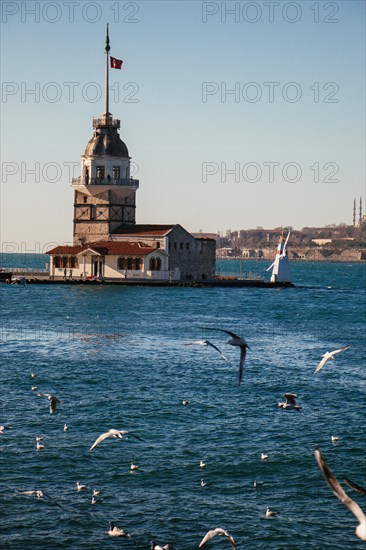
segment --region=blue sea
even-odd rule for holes
[[[239,549],[310,550],[366,548],[354,533],[357,522],[349,510],[336,499],[325,482],[314,459],[314,447],[319,446],[328,465],[341,482],[344,476],[366,487],[366,322],[366,264],[293,262],[290,266],[295,288],[281,289],[241,288],[168,288],[68,285],[1,285],[1,395],[0,424],[13,427],[0,434],[1,483],[0,488],[0,547],[8,549],[71,549],[122,548],[149,549],[151,540],[183,550],[194,550],[208,530],[221,526],[231,532]],[[241,386],[237,386],[239,349],[226,344],[228,336],[217,328],[230,330],[246,338],[249,345]],[[219,274],[265,273],[267,263],[218,261]],[[285,392],[295,392],[303,411],[284,411],[275,407]],[[131,431],[125,440],[107,438],[92,451],[88,451],[97,437],[111,428]],[[351,345],[315,375],[311,374],[323,354],[346,345]],[[107,533],[111,521],[133,536],[112,539]],[[222,549],[231,548],[228,539],[216,536],[203,548]],[[227,356],[227,362],[211,347],[184,344],[207,338]],[[51,415],[48,400],[37,393],[52,393],[62,402]],[[7,256],[3,267],[25,266],[24,258]],[[366,512],[366,498],[344,486],[349,494]],[[44,267],[49,257],[33,257],[25,267]],[[103,501],[91,505],[92,489],[101,489]],[[265,519],[266,506],[280,513],[275,519]],[[41,488],[44,498],[18,493]],[[36,450],[36,434],[43,436],[44,450]],[[77,480],[89,486],[86,491],[76,491]],[[130,473],[131,462],[140,465],[136,473]],[[254,479],[265,484],[255,490]],[[269,456],[267,462],[259,459],[262,452]],[[201,459],[207,464],[205,470],[199,467]],[[332,444],[331,435],[340,438]]]

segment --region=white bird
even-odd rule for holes
[[[0,425],[0,433],[4,433],[5,430],[9,430],[12,429],[12,426],[10,426]]]
[[[87,489],[87,485],[85,484],[83,484],[78,481],[76,482],[77,490],[78,491],[82,491]]]
[[[334,443],[338,442],[339,438],[338,436],[331,436],[331,440],[333,444]]]
[[[97,498],[99,497],[93,494],[92,496],[91,503],[92,505],[93,503],[93,505],[98,503],[103,502],[104,499],[102,498]]]
[[[44,437],[42,436],[36,435],[36,441],[38,442],[44,440]]]
[[[197,340],[199,341],[195,341],[184,344],[185,345],[187,346],[192,345],[211,346],[214,349],[223,357],[223,359],[227,361],[228,360],[225,355],[221,352],[219,348],[217,347],[212,343],[208,340]]]
[[[294,393],[285,393],[284,396],[286,400],[285,402],[279,402],[277,403],[277,407],[286,410],[296,410],[300,412],[302,408],[302,407],[296,404],[296,399],[298,395]]]
[[[202,468],[205,468],[206,466],[206,464],[201,460],[199,465],[201,469]]]
[[[318,447],[314,449],[315,457],[319,467],[327,483],[331,488],[333,493],[353,514],[359,522],[355,531],[355,533],[361,540],[366,541],[366,518],[365,514],[357,503],[351,499],[343,489],[325,462]]]
[[[110,521],[108,534],[111,536],[119,537],[121,536],[125,536],[130,537],[132,536],[127,533],[121,528],[120,528],[111,522]]]
[[[199,545],[200,549],[205,543],[213,538],[213,537],[218,536],[223,536],[227,537],[231,544],[234,549],[235,550],[237,549],[235,541],[233,537],[229,532],[224,529],[220,528],[216,528],[207,532],[207,533],[203,538]]]
[[[31,389],[32,391],[36,391],[38,388],[38,386],[32,386]]]
[[[161,546],[158,544],[154,542],[156,541],[151,541],[151,543],[150,550],[173,550],[173,547],[169,544],[163,545],[165,546]]]
[[[96,497],[101,495],[102,491],[103,490],[98,490],[94,489],[92,495],[92,496]]]
[[[187,400],[183,400],[182,403],[184,405],[188,405],[191,403]]]
[[[218,329],[206,327],[203,327],[209,330],[214,330],[224,332],[232,337],[227,341],[227,344],[240,347],[241,352],[240,355],[239,371],[238,380],[238,385],[240,385],[242,378],[244,363],[247,349],[250,349],[245,339],[240,337],[234,333],[230,331],[222,329]]]
[[[38,498],[43,498],[44,496],[44,494],[42,490],[32,490],[28,491],[24,491],[16,494],[23,495],[34,495]]]
[[[38,441],[36,443],[36,449],[38,450],[42,450],[46,447],[43,444]]]
[[[32,372],[31,374],[31,378],[33,378],[33,379],[37,377],[37,374]]]
[[[55,411],[57,407],[61,402],[59,399],[51,394],[38,394],[38,396],[45,397],[46,397],[49,399],[50,405],[50,414],[51,414]]]
[[[139,469],[139,465],[131,463],[130,470],[133,471],[137,471]]]
[[[270,510],[270,508],[271,507],[267,506],[266,513],[265,515],[267,519],[271,518],[272,517],[277,517],[279,514],[280,513]]]
[[[68,426],[65,422],[63,429],[64,432],[67,432],[68,430]]]
[[[264,482],[260,482],[256,480],[254,480],[253,483],[253,487],[256,488],[262,487],[264,484]]]
[[[261,460],[268,460],[269,456],[267,454],[263,453],[261,453]]]
[[[201,487],[203,487],[208,486],[213,484],[213,482],[207,482],[203,479],[201,479],[200,483]]]
[[[90,451],[93,449],[108,437],[112,437],[120,439],[124,439],[124,436],[128,434],[132,436],[141,441],[143,440],[139,438],[139,437],[128,431],[124,430],[121,430],[111,429],[106,432],[100,435],[93,444],[89,450]]]
[[[337,350],[335,350],[331,352],[327,352],[322,356],[323,358],[314,370],[312,374],[313,374],[321,370],[328,360],[332,359],[333,361],[335,355],[344,351],[352,347],[348,345]]]

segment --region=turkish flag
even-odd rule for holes
[[[123,61],[115,58],[111,56],[110,58],[110,62],[111,68],[117,69],[121,69]]]

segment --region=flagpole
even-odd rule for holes
[[[105,103],[105,113],[107,117],[109,114],[109,53],[110,49],[109,36],[109,31],[108,24],[107,22],[107,27],[106,42],[105,46],[106,58],[106,82]]]

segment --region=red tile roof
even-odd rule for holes
[[[152,247],[146,246],[142,243],[138,242],[120,241],[101,241],[103,242],[90,243],[82,245],[72,246],[60,245],[49,251],[46,253],[53,255],[77,255],[88,249],[92,250],[102,255],[121,255],[144,256],[159,249]]]
[[[137,224],[132,226],[123,226],[116,229],[112,234],[115,235],[146,236],[164,236],[170,232],[177,224],[170,225],[154,224]]]

